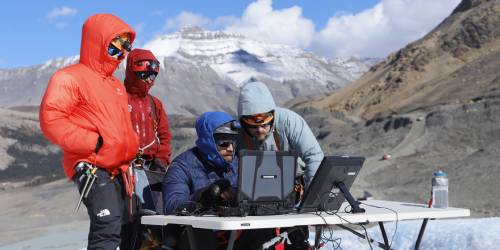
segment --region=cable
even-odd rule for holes
[[[333,231],[329,226],[329,225],[326,220],[321,214],[321,211],[316,210],[315,213],[315,215],[319,216],[323,221],[328,228],[328,229],[330,236],[328,237],[324,237],[324,232],[321,233],[320,238],[321,240],[319,245],[327,244],[328,242],[332,242],[332,248],[335,250],[342,250],[341,245],[341,238],[336,238],[334,239],[333,235]]]
[[[399,222],[398,216],[398,212],[392,209],[386,207],[382,207],[374,205],[366,204],[367,203],[363,203],[359,202],[362,204],[366,206],[377,208],[384,209],[388,210],[394,213],[395,213],[396,218],[396,222],[395,227],[393,234],[391,238],[391,241],[389,245],[389,249],[391,248],[394,238],[397,232],[398,226],[398,220]]]
[[[323,211],[327,214],[330,215],[334,215],[341,219],[342,220],[350,224],[360,226],[362,227],[365,233],[366,239],[369,245],[371,250],[373,250],[373,247],[370,241],[371,240],[368,235],[366,228],[366,227],[361,224],[352,223],[338,214],[338,209],[333,211],[334,212],[330,211],[327,210],[325,205],[323,205],[323,209],[324,207],[326,211]],[[336,193],[330,192],[328,196],[328,197],[330,200],[324,200],[323,202],[325,203],[331,200],[330,197],[331,198],[335,198],[337,202],[337,207],[341,207],[339,206],[338,206],[340,199],[339,195]],[[352,207],[349,205],[344,208],[344,212],[346,213],[350,213],[352,209],[350,210],[347,209]],[[342,202],[343,202],[345,198],[345,196],[343,200],[342,198]]]

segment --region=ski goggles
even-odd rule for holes
[[[140,72],[135,72],[136,75],[139,79],[144,80],[149,80],[153,81],[155,80],[158,73],[153,71],[144,71]]]
[[[122,57],[124,55],[124,51],[130,52],[131,48],[130,36],[127,32],[114,38],[110,43],[108,47],[108,54],[113,57],[117,59]]]
[[[154,60],[140,60],[142,61],[135,62],[132,66],[132,71],[135,72],[144,72],[149,71],[158,73],[160,68],[160,64],[158,61]]]
[[[255,128],[269,125],[273,121],[274,117],[272,112],[268,112],[266,113],[256,114],[254,115],[244,116],[240,119],[245,125],[246,127]]]

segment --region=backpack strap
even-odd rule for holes
[[[273,134],[273,135],[277,151],[281,151],[279,140],[278,134],[276,130],[277,129],[274,129]]]
[[[160,141],[158,135],[158,123],[156,111],[156,106],[153,98],[152,95],[148,94],[150,106],[151,106],[151,112],[153,116],[153,128],[158,144],[160,144]]]

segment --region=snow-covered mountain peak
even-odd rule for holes
[[[229,78],[238,86],[253,77],[262,78],[268,78],[281,82],[291,80],[313,80],[324,87],[337,88],[342,86],[360,76],[360,73],[367,70],[367,66],[361,62],[348,61],[343,59],[328,60],[297,48],[285,45],[265,43],[247,38],[240,34],[221,31],[208,31],[192,26],[182,28],[179,32],[161,36],[145,44],[144,48],[151,50],[163,63],[168,64],[172,57],[182,61],[190,61],[197,65],[210,67],[222,77]],[[350,69],[348,71],[340,69],[347,65]]]
[[[192,40],[201,39],[221,39],[233,37],[236,38],[244,38],[243,34],[220,31],[210,31],[204,30],[196,26],[188,26],[190,25],[182,27],[178,32],[176,32],[171,35],[178,36],[179,36],[185,39],[194,39]]]
[[[208,110],[224,110],[234,113],[235,105],[238,94],[238,87],[252,79],[264,81],[273,93],[276,102],[282,104],[291,100],[297,101],[325,94],[348,83],[357,78],[368,69],[368,65],[362,61],[354,59],[341,59],[329,60],[306,51],[286,45],[265,43],[247,38],[240,34],[221,31],[207,31],[193,26],[184,28],[176,32],[158,37],[146,43],[142,48],[151,50],[161,62],[161,71],[151,92],[160,98],[171,113],[197,115]],[[8,107],[13,106],[39,105],[50,76],[58,69],[78,62],[79,55],[66,58],[57,58],[49,60],[43,64],[30,67],[10,70],[0,70],[0,106]],[[120,78],[124,78],[125,61],[114,74]]]
[[[40,65],[39,66],[37,69],[38,71],[42,71],[51,68],[59,68],[72,64],[77,63],[79,59],[79,55],[74,55],[76,56],[66,57],[67,58],[61,57],[47,60],[46,62]]]

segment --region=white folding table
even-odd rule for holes
[[[231,217],[203,216],[186,216],[164,215],[142,216],[141,223],[147,225],[160,225],[175,224],[187,226],[189,239],[194,243],[194,238],[192,234],[192,228],[198,228],[218,230],[232,230],[228,249],[232,249],[235,237],[234,230],[256,229],[269,228],[302,226],[306,225],[311,226],[316,226],[316,247],[318,243],[318,233],[321,233],[321,226],[328,225],[336,225],[342,228],[350,231],[360,237],[364,238],[365,236],[343,225],[350,224],[371,223],[376,222],[379,224],[384,241],[384,243],[377,242],[379,247],[386,249],[390,246],[388,240],[384,227],[383,222],[387,222],[422,219],[423,221],[414,247],[418,250],[428,219],[435,219],[465,217],[470,216],[470,210],[461,208],[429,208],[423,204],[378,200],[368,200],[363,202],[360,206],[366,210],[364,213],[357,213],[355,214],[343,212],[348,205],[346,201],[335,215],[321,213],[321,217],[314,213],[261,216]],[[373,242],[375,240],[367,239]]]

